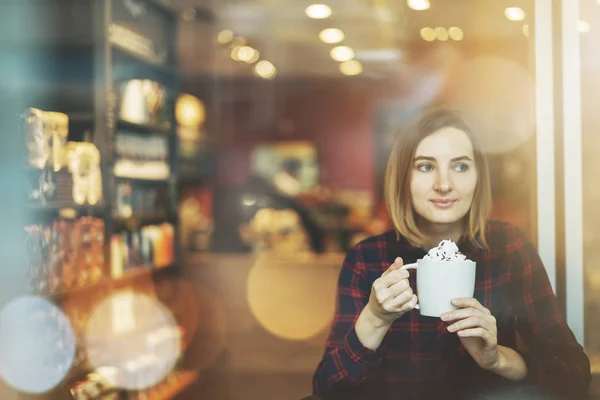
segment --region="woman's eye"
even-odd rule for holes
[[[421,164],[417,166],[417,169],[422,172],[429,172],[433,170],[433,166],[430,164]]]
[[[454,168],[455,171],[458,172],[464,172],[468,170],[469,168],[470,167],[466,164],[460,163],[462,164],[457,164]]]

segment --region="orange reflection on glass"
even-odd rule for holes
[[[535,131],[535,116],[534,83],[533,78],[526,68],[514,61],[506,58],[485,56],[467,60],[459,64],[456,69],[457,73],[451,77],[452,87],[448,90],[447,105],[463,110],[473,126],[474,131],[478,132],[480,144],[484,151],[492,153],[503,153],[516,148],[525,142]]]

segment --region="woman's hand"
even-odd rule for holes
[[[366,307],[374,318],[374,323],[380,326],[389,325],[405,313],[414,309],[417,303],[417,297],[413,292],[409,284],[409,271],[402,269],[403,263],[402,259],[398,257],[390,267],[373,284],[369,300]]]
[[[492,371],[498,368],[501,360],[501,355],[498,347],[497,338],[497,329],[496,320],[489,310],[484,307],[474,298],[460,298],[452,300],[452,304],[460,309],[445,313],[441,316],[441,320],[449,322],[456,321],[447,328],[449,332],[456,332],[461,342],[467,351],[476,362],[482,369]]]

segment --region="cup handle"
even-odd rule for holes
[[[402,266],[401,269],[417,269],[417,263],[410,263],[412,264],[407,264]],[[420,309],[420,307],[418,303],[415,305],[415,309]]]

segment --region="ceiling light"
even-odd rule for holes
[[[243,60],[248,64],[253,64],[257,61],[258,61],[260,57],[260,53],[258,50],[254,49],[253,57],[247,60]]]
[[[336,61],[342,62],[350,60],[354,58],[355,54],[353,49],[347,46],[338,46],[331,49],[330,54],[331,58],[335,60]]]
[[[428,41],[430,42],[435,40],[436,39],[436,35],[434,29],[430,27],[425,27],[420,30],[420,35],[423,40]]]
[[[182,19],[187,22],[189,22],[193,21],[196,17],[196,10],[193,8],[189,8],[185,10],[184,10],[182,14]]]
[[[267,79],[271,79],[276,76],[277,70],[274,65],[270,62],[266,60],[261,60],[254,66],[253,70],[256,75],[262,78]]]
[[[419,11],[429,9],[430,7],[430,1],[428,0],[407,0],[408,5],[411,9]]]
[[[509,7],[505,9],[505,14],[506,18],[512,21],[522,21],[525,17],[525,13],[521,8],[517,7]]]
[[[333,44],[341,42],[343,40],[345,36],[342,30],[335,28],[329,28],[323,30],[319,33],[319,37],[322,42],[330,44]]]
[[[256,57],[256,50],[249,46],[244,46],[238,49],[237,56],[240,61],[247,62],[251,62],[249,61]]]
[[[359,61],[355,60],[350,60],[348,61],[342,62],[339,66],[340,71],[342,74],[350,76],[359,75],[363,70],[362,64]]]
[[[332,11],[329,6],[322,4],[313,4],[308,6],[305,11],[306,15],[310,18],[317,19],[323,19],[327,18],[332,15]]]
[[[591,30],[591,26],[590,25],[587,21],[581,20],[579,21],[578,22],[578,26],[579,32],[584,33],[588,32]]]
[[[443,41],[447,41],[449,37],[449,34],[447,29],[442,27],[439,27],[435,28],[435,35],[438,40]]]
[[[448,33],[450,37],[450,38],[456,41],[461,41],[464,37],[464,33],[461,28],[457,27],[451,27],[448,29]]]
[[[239,46],[237,46],[232,48],[230,55],[231,57],[234,61],[241,61],[239,56],[240,50],[243,48]]]
[[[217,36],[217,42],[221,44],[225,44],[229,43],[233,40],[234,36],[234,35],[232,31],[228,29],[224,29],[219,32]]]
[[[529,26],[528,24],[524,24],[522,27],[522,31],[524,35],[524,36],[529,37],[530,32],[529,30]]]

